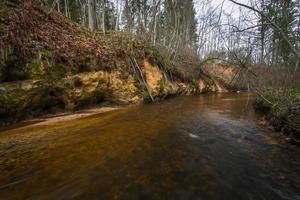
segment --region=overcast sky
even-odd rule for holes
[[[239,7],[240,6],[236,5],[228,0],[212,0],[210,2],[212,6],[216,7],[218,6],[220,7],[223,1],[224,1],[223,10],[227,13],[231,13],[231,11],[233,15],[237,17],[239,14]],[[237,0],[238,2],[246,4],[249,4],[249,0]],[[204,0],[195,0],[196,4],[198,3],[196,2],[200,2]]]
[[[238,6],[235,5],[231,2],[227,0],[225,0],[224,5],[224,9],[229,9],[227,10],[236,9]],[[222,4],[223,0],[213,0],[211,1],[212,5],[218,6],[218,5]],[[238,2],[246,4],[250,1],[248,0],[237,0]]]

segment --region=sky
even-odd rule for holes
[[[218,5],[222,4],[223,1],[224,1],[224,8],[227,9],[236,9],[237,7],[238,6],[234,5],[235,4],[227,0],[224,0],[226,1],[222,0],[211,0],[212,5],[218,6]],[[246,4],[250,1],[248,0],[236,0],[240,3],[242,3]]]
[[[239,12],[239,6],[236,5],[228,0],[212,0],[210,2],[212,6],[216,7],[221,5],[223,1],[224,1],[223,10],[227,12],[228,13],[232,12],[233,16],[238,17],[239,13],[238,10]],[[236,0],[240,3],[248,4],[249,6],[249,0]],[[203,0],[195,0],[195,2],[200,2]]]

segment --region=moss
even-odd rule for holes
[[[0,17],[11,16],[12,12],[13,13],[12,9],[8,6],[9,2],[10,1],[4,0],[2,0],[0,3]]]
[[[40,51],[41,57],[43,59],[53,59],[53,52],[51,50],[47,50],[45,49]]]
[[[64,77],[65,77],[66,71],[65,67],[63,66],[65,65],[59,64],[55,64],[52,68],[52,72],[48,74],[52,75],[52,80],[59,80]]]
[[[271,123],[274,125],[277,130],[287,130],[290,132],[295,132],[299,133],[300,131],[300,87],[290,87],[288,88],[271,88],[265,89],[262,93],[263,99],[259,95],[257,98],[254,105],[256,109],[266,114]],[[266,98],[269,102],[265,101]]]
[[[147,89],[146,89],[144,84],[137,75],[134,75],[133,78],[133,84],[137,89],[137,91],[136,96],[137,94],[140,98],[144,99],[145,102],[149,102],[151,101],[151,97],[150,97],[148,92]]]
[[[2,105],[10,105],[15,106],[17,105],[22,101],[25,94],[23,91],[14,91],[12,92],[11,92],[0,95],[0,100]]]
[[[3,67],[1,71],[3,72],[3,81],[12,81],[28,79],[29,77],[29,72],[27,67],[24,67],[24,61],[17,57],[13,50],[6,50],[7,52],[5,53]]]
[[[24,103],[26,94],[21,90],[15,90],[17,91],[12,91],[5,93],[1,93],[0,96],[0,116],[1,116],[5,117],[3,119],[10,116],[15,116],[15,118],[19,118],[17,117],[23,112],[19,112],[22,105]]]
[[[2,23],[0,21],[0,37],[4,35],[5,33],[6,26]]]
[[[166,83],[165,79],[162,79],[158,81],[158,88],[159,86],[158,91],[157,98],[161,99],[165,99],[166,98],[170,95],[171,95],[170,92],[172,91],[168,91],[166,87]]]
[[[140,91],[144,91],[144,87],[141,80],[140,79],[137,75],[134,75],[133,79],[134,77],[134,82],[133,83],[136,88]]]
[[[31,78],[36,79],[48,81],[52,81],[59,80],[65,76],[66,72],[66,70],[63,64],[55,62],[53,52],[48,50],[42,50],[44,51],[40,51],[39,56],[32,58],[27,64],[27,68],[30,70]]]
[[[41,63],[40,60],[36,59],[38,58],[34,58],[32,59],[27,63],[27,67],[30,69],[31,73],[31,78],[37,79],[41,79],[42,77],[43,72],[42,71],[40,67]]]
[[[162,56],[158,50],[153,47],[147,47],[145,50],[145,54],[147,58],[148,58],[151,63],[151,64],[155,65],[160,66],[160,67],[165,65],[165,60]]]

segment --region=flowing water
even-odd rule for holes
[[[300,151],[299,147],[286,144],[280,135],[261,123],[261,117],[252,110],[251,106],[252,96],[248,94],[224,94],[218,95],[180,97],[150,105],[132,107],[75,120],[46,125],[33,124],[16,127],[0,132],[0,199],[6,200],[13,199],[163,199],[223,199],[234,200],[251,199],[255,200],[264,199],[272,200],[281,199],[300,199]]]

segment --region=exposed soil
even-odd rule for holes
[[[70,121],[71,120],[83,118],[94,115],[111,111],[123,108],[120,106],[105,106],[103,107],[97,107],[85,109],[79,111],[71,112],[65,112],[57,114],[46,115],[42,117],[32,119],[28,120],[25,120],[24,123],[35,123],[35,125],[49,125],[54,124],[58,122]]]

